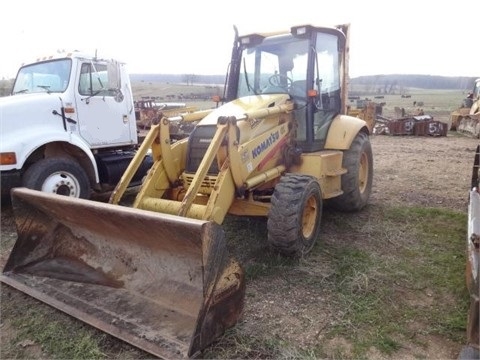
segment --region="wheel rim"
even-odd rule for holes
[[[80,197],[80,184],[78,180],[71,174],[67,172],[55,172],[46,178],[42,186],[42,192],[53,193],[66,196],[75,197]]]
[[[363,152],[360,159],[359,170],[359,189],[362,194],[365,190],[366,190],[368,182],[369,171],[368,166],[368,160],[367,153]]]
[[[319,211],[317,202],[316,197],[313,195],[308,198],[308,199],[305,205],[302,218],[302,233],[303,237],[307,239],[311,237],[315,230],[316,221],[318,216],[318,211]]]

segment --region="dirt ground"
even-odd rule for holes
[[[371,137],[374,159],[374,177],[370,205],[391,205],[437,207],[467,212],[468,196],[471,181],[473,160],[479,140],[454,134],[443,137],[424,137],[375,135]],[[322,340],[324,327],[335,324],[342,310],[331,308],[325,295],[314,290],[304,291],[298,286],[293,286],[286,294],[284,281],[270,278],[263,280],[256,280],[250,287],[254,301],[247,303],[246,310],[245,332],[271,331],[281,337],[306,348]],[[441,337],[429,335],[421,338],[423,345],[413,342],[404,342],[402,348],[391,357],[387,357],[373,348],[367,358],[374,359],[455,359],[458,355],[462,346]],[[329,271],[313,253],[306,267],[298,270],[308,276],[328,276]],[[329,224],[325,222],[322,236],[327,243],[342,242],[347,246],[350,240],[363,242],[365,247],[374,246],[371,241],[364,239],[342,239],[330,229]],[[325,339],[324,347],[329,354],[335,354],[335,349],[341,349],[341,354],[349,354],[350,344],[342,338],[330,340]],[[411,300],[421,306],[433,302],[428,293],[422,298],[416,298]],[[374,215],[367,210],[362,214],[364,219]],[[289,283],[296,282],[294,276]],[[404,295],[415,297],[413,293]],[[413,325],[421,328],[422,324]]]
[[[374,158],[374,171],[373,190],[370,202],[373,205],[379,204],[433,206],[463,211],[467,211],[467,192],[470,186],[471,172],[475,150],[480,140],[449,133],[448,137],[424,137],[373,135],[371,139]],[[240,325],[243,333],[269,331],[301,347],[323,340],[322,329],[335,320],[335,309],[326,305],[324,295],[314,291],[310,292],[297,286],[287,289],[281,287],[268,276],[254,281],[248,285],[247,300],[244,318]],[[460,345],[435,336],[428,336],[423,339],[424,346],[415,345],[405,346],[391,358],[413,359],[417,358],[436,359],[449,359],[456,358],[460,350]],[[3,206],[1,216],[2,254],[4,258],[15,235],[10,208]],[[0,347],[4,345],[14,337],[15,331],[6,317],[2,316],[0,330],[2,334]],[[325,340],[327,347],[348,349],[349,344],[341,339]],[[32,303],[19,296],[13,296],[18,307],[27,306]],[[368,357],[380,359],[385,357],[373,349]],[[314,274],[321,269],[298,269]],[[31,358],[41,358],[39,354],[32,350]]]
[[[372,143],[374,155],[374,179],[371,203],[414,205],[441,207],[463,211],[467,209],[467,194],[471,180],[473,160],[476,148],[480,141],[476,139],[451,133],[446,137],[378,136],[372,136]]]

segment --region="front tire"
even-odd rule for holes
[[[88,177],[84,170],[75,160],[61,157],[59,158],[46,158],[38,161],[29,167],[23,176],[23,186],[35,190],[78,198],[88,199],[90,195],[90,186]]]
[[[301,257],[308,253],[313,247],[317,238],[319,237],[322,212],[322,197],[319,183],[314,177],[306,175],[290,174],[285,174],[276,186],[272,197],[271,206],[268,216],[267,226],[268,234],[268,243],[273,249],[286,256],[293,257]]]
[[[360,132],[353,141],[350,149],[344,151],[343,160],[343,167],[347,169],[347,173],[341,176],[341,183],[343,194],[335,198],[330,199],[327,203],[334,208],[341,211],[348,212],[358,211],[367,205],[371,193],[373,178],[373,158],[371,145],[368,133]]]

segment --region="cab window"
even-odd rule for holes
[[[325,141],[329,127],[333,119],[341,110],[341,103],[339,63],[341,53],[338,47],[338,39],[335,35],[319,33],[317,37],[316,50],[315,82],[319,95],[315,101],[314,124],[314,132],[315,140]]]
[[[106,64],[96,63],[91,62],[82,64],[80,76],[79,87],[79,94],[87,96],[115,96],[115,90],[109,88],[109,80],[108,72]]]

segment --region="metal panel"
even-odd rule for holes
[[[446,136],[448,128],[446,123],[443,123],[439,121],[431,120],[425,121],[419,121],[415,122],[414,129],[414,135],[419,136]]]

